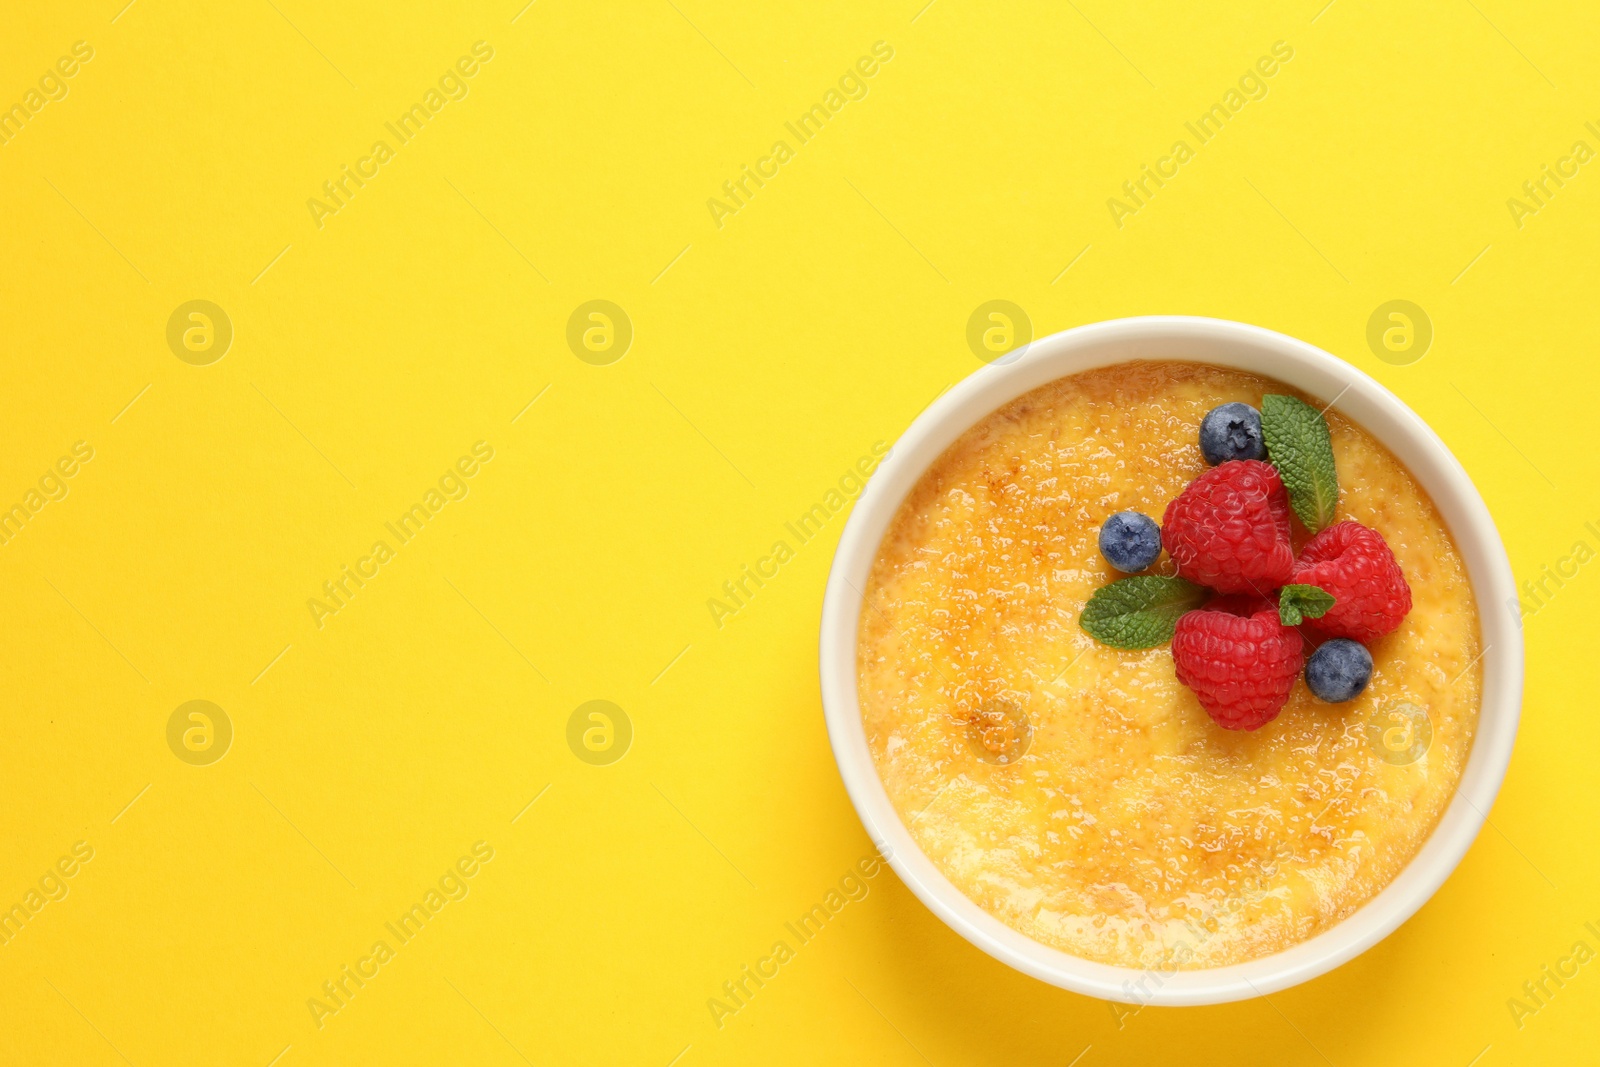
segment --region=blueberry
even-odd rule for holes
[[[1346,702],[1360,695],[1370,682],[1374,663],[1370,652],[1359,642],[1344,638],[1333,638],[1324,643],[1310,656],[1305,669],[1305,679],[1312,693],[1321,700],[1332,703]]]
[[[1256,409],[1244,403],[1234,402],[1215,407],[1204,418],[1200,426],[1199,441],[1205,460],[1213,466],[1232,460],[1261,460],[1266,456],[1260,414]]]
[[[1140,572],[1154,564],[1162,549],[1160,527],[1153,519],[1137,511],[1127,510],[1112,515],[1104,524],[1099,535],[1099,548],[1112,567],[1126,573]]]

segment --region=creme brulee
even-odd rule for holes
[[[1338,515],[1377,529],[1391,547],[1412,589],[1414,607],[1397,630],[1373,643],[1373,681],[1346,704],[1321,704],[1300,681],[1279,717],[1253,733],[1222,730],[1177,679],[1168,647],[1126,652],[1098,643],[1077,625],[1091,593],[1119,577],[1097,551],[1097,530],[1107,516],[1127,508],[1157,516],[1205,468],[1196,431],[1207,410],[1233,400],[1259,406],[1264,393],[1295,392],[1276,381],[1203,364],[1130,363],[1063,378],[1016,399],[971,428],[926,472],[901,507],[880,548],[865,595],[858,647],[859,694],[870,748],[887,793],[921,849],[971,900],[1029,937],[1092,960],[1131,967],[1213,967],[1260,957],[1301,942],[1347,916],[1389,883],[1417,851],[1450,801],[1470,749],[1480,700],[1479,630],[1473,593],[1457,549],[1430,499],[1395,456],[1335,410],[1327,411],[1341,488]],[[1164,554],[1153,572],[1174,573]],[[1309,536],[1295,524],[1295,549]]]

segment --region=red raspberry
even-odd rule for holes
[[[1163,545],[1176,563],[1179,576],[1221,592],[1269,594],[1287,580],[1295,564],[1290,538],[1290,509],[1287,494],[1276,468],[1260,460],[1227,461],[1196,478],[1166,509],[1162,526]]]
[[[1331,636],[1349,638],[1368,643],[1396,629],[1412,606],[1411,591],[1391,550],[1379,533],[1355,521],[1345,521],[1326,528],[1305,544],[1290,580],[1295,583],[1316,585],[1335,597],[1336,603],[1320,618],[1306,620],[1308,625]]]
[[[1303,665],[1302,638],[1296,630],[1282,625],[1276,607],[1264,598],[1225,597],[1212,600],[1204,608],[1186,613],[1179,619],[1171,645],[1178,680],[1195,692],[1202,706],[1216,723],[1227,729],[1254,730],[1275,718],[1287,701]]]
[[[1229,614],[1248,618],[1269,607],[1276,609],[1276,604],[1270,597],[1257,594],[1230,594],[1210,597],[1203,606],[1203,610],[1225,612]]]

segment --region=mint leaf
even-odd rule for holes
[[[1291,506],[1307,529],[1315,533],[1332,523],[1338,502],[1339,490],[1329,430],[1326,420],[1316,408],[1294,397],[1283,395],[1265,395],[1261,407],[1263,434],[1270,461],[1276,466],[1289,494]]]
[[[1281,622],[1286,626],[1295,626],[1309,618],[1321,618],[1336,602],[1336,597],[1317,586],[1306,584],[1290,584],[1283,587],[1280,593],[1279,612]]]
[[[1208,594],[1204,588],[1180,578],[1154,575],[1143,575],[1121,579],[1095,591],[1080,616],[1080,627],[1105,645],[1130,650],[1153,648],[1171,639],[1178,619],[1185,613],[1198,607]]]

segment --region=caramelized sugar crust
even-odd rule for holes
[[[1100,645],[1077,627],[1078,616],[1093,590],[1118,578],[1096,549],[1097,528],[1113,512],[1133,507],[1160,520],[1168,502],[1206,468],[1196,441],[1200,420],[1213,406],[1294,391],[1275,381],[1204,364],[1131,363],[1060,379],[1017,399],[973,427],[930,468],[903,504],[880,549],[866,591],[858,645],[858,679],[863,718],[879,775],[919,846],[968,897],[1018,931],[1084,958],[1133,967],[1211,967],[1260,957],[1302,941],[1345,917],[1389,883],[1417,851],[1450,801],[1471,745],[1480,697],[1479,630],[1474,599],[1460,555],[1430,499],[1393,455],[1335,410],[1328,413],[1342,491],[1338,517],[1371,525],[1390,543],[1413,590],[1414,608],[1399,629],[1373,645],[1374,677],[1364,695],[1345,705],[1321,704],[1300,683],[1279,718],[1251,734],[1216,727],[1175,675],[1168,647],[1130,653]],[[1423,726],[1421,708],[1432,736],[1419,759]],[[1296,551],[1308,535],[1295,524]],[[1173,573],[1164,554],[1155,571]]]

